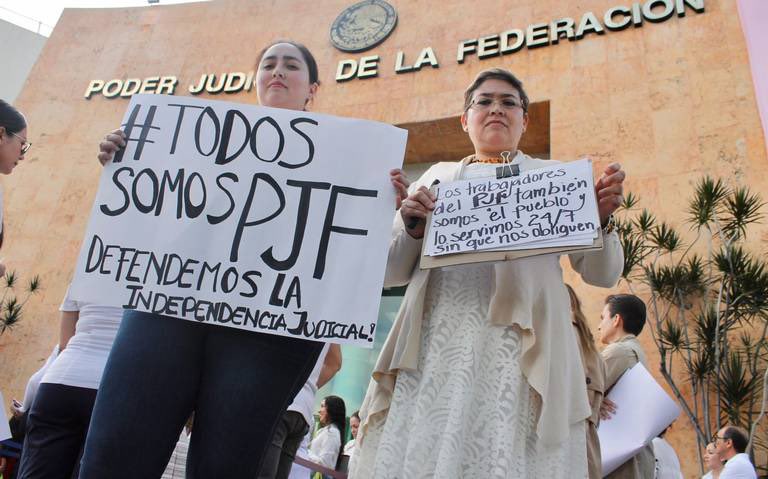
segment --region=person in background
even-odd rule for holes
[[[722,461],[717,453],[715,443],[713,442],[707,444],[703,457],[705,464],[709,470],[701,479],[719,479],[724,466],[724,461]]]
[[[646,321],[646,307],[643,301],[635,295],[627,294],[608,295],[605,301],[605,305],[601,314],[601,321],[599,328],[601,343],[608,345],[601,353],[606,366],[606,377],[605,390],[607,394],[625,372],[640,362],[647,368],[646,358],[637,337],[641,333]],[[649,442],[637,454],[605,477],[611,479],[648,479],[654,477],[655,462],[652,448]],[[606,409],[605,400],[601,410],[601,419],[607,420],[611,417]]]
[[[352,439],[345,444],[343,451],[343,455],[351,458],[354,454],[355,448],[355,442],[357,435],[358,429],[360,424],[359,411],[355,411],[350,417],[349,422]]]
[[[0,174],[10,175],[19,162],[23,160],[26,153],[30,150],[31,144],[28,140],[27,125],[26,119],[22,113],[14,107],[5,101],[0,99]],[[3,216],[2,211],[0,211],[0,249],[2,246],[4,237]],[[0,260],[0,276],[5,274],[6,268],[4,264]]]
[[[654,479],[683,479],[679,459],[675,451],[672,447],[666,440],[664,436],[668,431],[671,426],[668,426],[660,435],[652,440],[652,444],[655,460],[655,470]]]
[[[725,464],[720,475],[720,479],[757,479],[756,470],[750,460],[749,456],[745,453],[748,442],[748,433],[744,430],[738,427],[728,425],[720,429],[716,434],[714,438],[714,442],[716,447],[716,452],[720,460],[725,461]]]
[[[302,441],[310,430],[310,424],[314,423],[312,411],[317,390],[326,384],[341,369],[342,363],[341,347],[337,344],[326,344],[310,376],[285,413],[275,432],[271,446],[267,452],[258,479],[285,479],[289,477],[294,459]]]
[[[330,469],[336,469],[340,460],[342,451],[342,439],[345,435],[346,431],[346,408],[343,399],[337,396],[326,396],[321,403],[319,411],[319,420],[321,428],[317,432],[309,447],[309,460]]]
[[[43,366],[34,373],[28,380],[25,390],[23,401],[21,402],[14,398],[10,405],[11,416],[8,422],[11,435],[11,441],[19,444],[23,444],[26,434],[28,416],[30,407],[33,403],[41,380],[47,369],[53,362],[59,353],[58,343],[53,349]],[[3,479],[15,479],[18,473],[19,459],[15,458],[6,461],[5,471],[4,476],[0,476]]]
[[[21,403],[16,399],[12,399],[11,410],[12,417],[9,421],[13,441],[23,444],[26,434],[27,422],[29,411],[36,397],[40,382],[46,371],[55,360],[59,353],[59,345],[56,344],[43,366],[30,376],[26,386],[23,400]]]
[[[186,464],[189,445],[189,441],[194,421],[194,413],[188,420],[180,435],[176,445],[163,474],[160,479],[185,479],[186,475]]]
[[[592,412],[587,421],[587,447],[588,475],[589,479],[602,479],[602,465],[599,438],[597,432],[600,416],[599,412],[603,398],[606,373],[605,364],[595,345],[595,341],[581,307],[581,302],[572,287],[566,284],[570,299],[573,326],[577,337],[586,378],[585,382],[590,406]]]
[[[59,339],[60,353],[50,365],[41,379],[36,398],[29,412],[26,435],[19,470],[18,479],[65,479],[77,477],[80,459],[105,364],[122,319],[123,309],[71,300],[68,289],[60,308],[60,334]]]

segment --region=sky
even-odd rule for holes
[[[0,0],[0,18],[46,36],[49,36],[64,8],[102,8],[150,6],[146,0]],[[160,0],[158,5],[165,5],[183,3],[190,3],[194,1],[205,1],[203,0]]]

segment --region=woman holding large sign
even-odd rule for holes
[[[312,370],[322,347],[322,343],[265,334],[131,311],[125,314],[106,367],[94,410],[81,469],[80,478],[160,477],[180,432],[192,410],[195,416],[187,466],[188,477],[240,478],[257,476],[262,456],[271,441],[275,425]],[[305,110],[317,92],[319,83],[317,64],[307,48],[291,42],[281,41],[267,47],[260,57],[255,78],[260,105],[295,110]],[[116,151],[125,146],[125,136],[117,130],[107,136],[100,146],[99,161],[109,162]],[[407,194],[405,180],[395,171],[393,181],[403,198]]]
[[[470,263],[451,267],[420,269],[418,265],[425,228],[424,221],[438,199],[427,188],[439,180],[441,187],[453,180],[494,177],[504,152],[513,152],[512,165],[523,171],[550,166],[557,162],[534,159],[517,150],[519,141],[528,124],[528,99],[520,81],[507,70],[493,69],[481,72],[466,91],[462,126],[474,144],[475,154],[459,162],[434,164],[413,186],[395,219],[385,286],[409,284],[400,311],[379,359],[360,414],[362,421],[351,478],[428,477],[454,478],[465,477],[500,478],[514,477],[581,478],[587,476],[585,423],[590,411],[578,347],[572,330],[569,302],[557,253],[492,263]],[[570,254],[570,263],[587,283],[604,287],[614,286],[623,268],[622,250],[616,234],[605,229],[603,250]],[[620,205],[624,173],[617,164],[608,166],[596,185],[600,220],[606,226],[613,211]]]

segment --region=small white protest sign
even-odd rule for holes
[[[388,172],[402,164],[408,132],[385,124],[298,111],[163,95],[133,95],[122,124],[129,139],[127,149],[104,169],[81,251],[71,293],[76,299],[235,328],[322,341],[372,346],[395,203]]]
[[[426,254],[432,256],[473,251],[527,249],[554,246],[581,246],[591,244],[598,234],[599,220],[590,160],[578,160],[549,167],[525,171],[516,176],[501,179],[487,178],[464,180],[440,184],[435,187],[437,199],[429,227]]]

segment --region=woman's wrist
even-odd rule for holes
[[[615,231],[616,225],[615,219],[612,213],[606,220],[601,223],[601,227],[603,234],[607,235]]]

